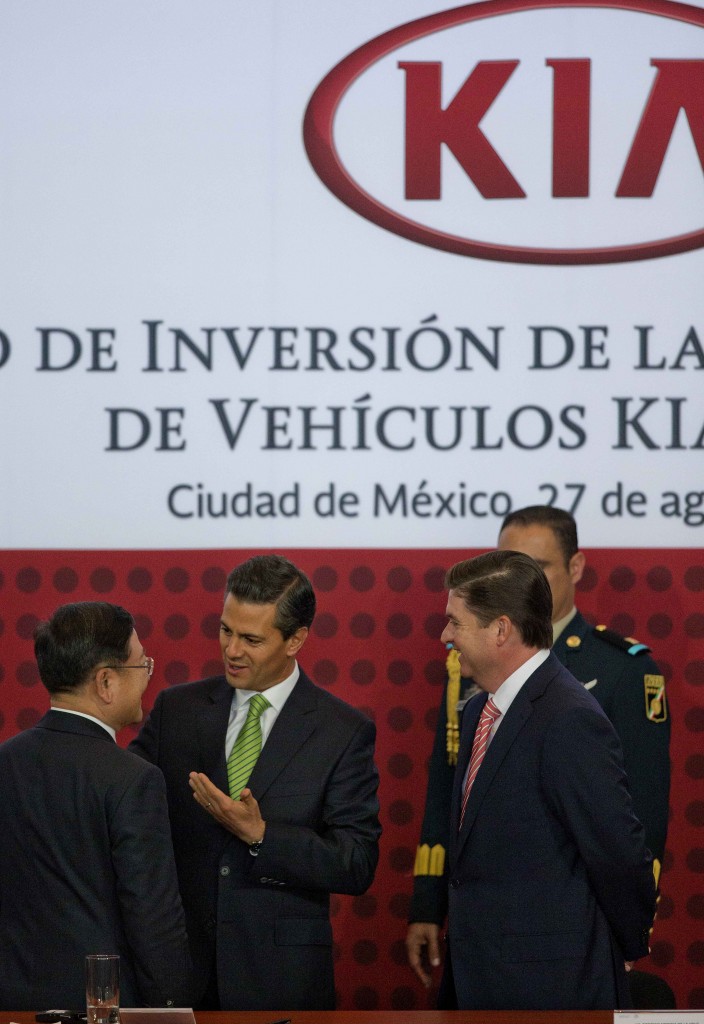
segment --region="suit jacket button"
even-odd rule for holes
[[[223,876],[228,876],[230,873],[230,868],[227,866],[222,866],[220,869],[220,875]]]
[[[454,878],[450,880],[450,887],[454,889],[458,888],[460,884],[459,880],[455,878]]]

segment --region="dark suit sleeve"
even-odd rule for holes
[[[618,738],[606,717],[597,709],[582,706],[554,718],[546,735],[541,761],[541,784],[556,814],[576,843],[593,891],[626,960],[634,960],[648,954],[648,937],[655,911],[655,889],[652,871],[652,860],[645,846],[643,828],[633,812]]]
[[[267,820],[264,845],[252,868],[258,875],[274,878],[287,885],[319,891],[358,894],[364,893],[373,880],[378,858],[378,840],[381,830],[378,818],[378,774],[373,760],[376,731],[374,724],[367,719],[362,719],[329,772],[318,822],[313,822],[308,826]]]
[[[158,768],[140,764],[138,772],[131,774],[130,783],[112,795],[109,822],[113,864],[124,927],[132,955],[140,994],[148,1006],[190,1005],[191,964],[172,848],[164,780]]]

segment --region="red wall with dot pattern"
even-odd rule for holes
[[[369,713],[377,722],[383,833],[379,867],[374,885],[364,897],[333,897],[339,1001],[341,1009],[422,1009],[433,1003],[408,970],[403,943],[414,856],[422,815],[426,770],[444,678],[444,651],[438,640],[444,621],[444,568],[474,552],[443,550],[303,550],[285,552],[312,577],[318,596],[318,615],[300,661],[319,684]],[[697,550],[591,550],[577,600],[586,617],[650,644],[667,680],[673,724],[671,757],[673,764],[670,828],[650,963],[639,964],[665,978],[675,991],[679,1008],[704,1008],[704,606],[704,556]],[[253,551],[207,551],[13,551],[0,553],[0,741],[36,722],[48,704],[33,661],[32,632],[37,621],[48,616],[59,603],[101,598],[125,605],[136,617],[138,634],[157,666],[144,706],[150,706],[159,688],[220,672],[218,628],[226,572]]]

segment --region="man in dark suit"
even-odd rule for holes
[[[645,828],[646,842],[654,857],[654,875],[657,883],[666,841],[669,807],[670,771],[669,755],[670,723],[664,678],[645,645],[622,637],[603,626],[592,627],[575,607],[575,589],[585,569],[585,555],[579,550],[576,521],[568,511],[541,504],[514,511],[505,518],[498,539],[498,548],[520,551],[533,557],[545,572],[553,596],[552,625],[554,654],[595,697],[614,726],[621,742],[635,813]],[[458,749],[459,723],[458,710],[477,689],[475,682],[461,673],[457,651],[450,649],[447,658],[448,681],[442,699],[430,764],[423,822],[416,858],[407,942],[410,965],[427,988],[431,985],[431,968],[441,965],[439,934],[447,912],[447,881],[446,858],[449,836],[450,800]]]
[[[456,564],[446,575],[448,623],[441,638],[458,650],[462,674],[473,677],[481,691],[464,708],[451,808],[449,873],[448,949],[440,996],[442,1008],[477,1009],[612,1009],[631,1006],[625,969],[648,952],[648,935],[655,911],[655,886],[643,828],[633,813],[619,739],[599,704],[550,652],[552,595],[545,575],[533,558],[504,549]]]
[[[219,632],[225,674],[161,692],[132,749],[162,767],[167,783],[174,848],[198,986],[197,1006],[204,1009],[333,1009],[335,1002],[329,893],[362,894],[372,882],[378,858],[378,776],[373,759],[376,728],[366,716],[316,686],[296,663],[315,613],[315,596],[308,578],[289,561],[278,555],[261,555],[233,569],[228,579]],[[253,770],[247,765],[261,749]]]
[[[40,676],[51,696],[51,710],[33,727],[0,745],[0,1006],[5,1009],[40,1009],[57,1005],[77,1010],[85,1007],[85,956],[97,953],[120,954],[122,1006],[188,1005],[190,961],[170,836],[164,779],[158,770],[115,744],[116,732],[142,718],[141,698],[153,670],[153,661],[145,655],[129,612],[111,604],[86,602],[63,606],[35,631],[35,650]]]

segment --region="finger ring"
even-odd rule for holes
[[[206,804],[206,808],[209,809],[212,807],[212,802],[208,801]]]

